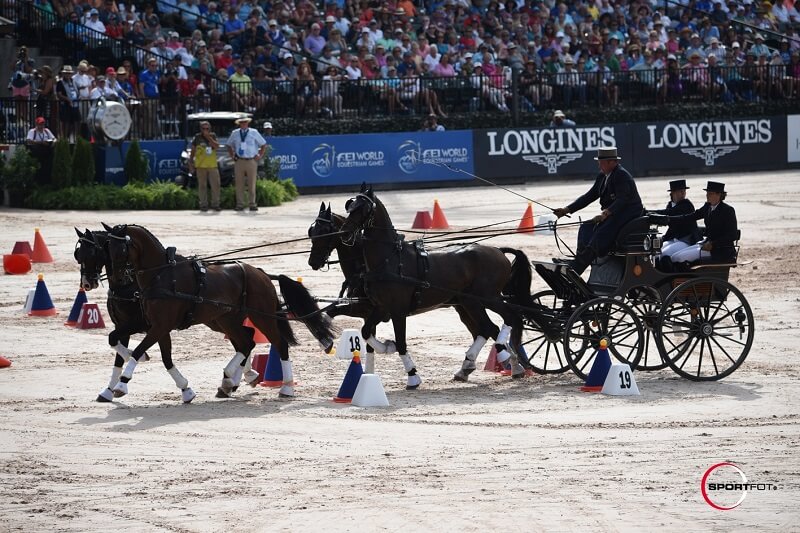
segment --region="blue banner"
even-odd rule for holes
[[[187,142],[183,140],[171,140],[167,141],[139,141],[140,147],[150,164],[150,181],[172,181],[180,173],[180,155]],[[126,141],[122,145],[121,149],[117,147],[105,147],[105,182],[123,185],[127,184],[127,179],[124,175],[124,161],[131,143]]]
[[[267,139],[272,149],[270,157],[281,164],[280,177],[293,179],[297,187],[312,187],[359,184],[364,181],[371,183],[397,183],[466,180],[472,179],[465,174],[446,168],[447,166],[473,173],[472,131],[446,131],[300,137],[276,137]]]

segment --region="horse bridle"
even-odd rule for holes
[[[343,244],[350,247],[354,246],[358,232],[373,226],[374,221],[375,209],[375,201],[365,193],[358,193],[357,195],[346,202],[345,208],[348,213],[352,213],[354,209],[354,204],[357,199],[362,198],[368,202],[369,212],[365,219],[361,222],[359,226],[355,227],[349,235],[342,238]]]
[[[122,236],[114,235],[110,231],[107,236],[110,239],[122,242],[122,254],[126,260],[124,268],[121,271],[123,279],[123,283],[134,283],[134,270],[132,265],[129,260],[129,247],[134,247],[135,245],[132,241],[129,235]],[[112,262],[113,264],[113,257]]]
[[[80,265],[80,274],[82,279],[84,278],[92,282],[96,282],[99,286],[101,279],[102,266],[99,268],[96,267],[91,277],[87,276],[85,263],[78,257],[78,253],[81,248],[80,243],[84,242],[92,246],[96,250],[102,250],[102,248],[96,241],[88,239],[84,237],[80,237],[75,247],[74,256],[76,260]]]

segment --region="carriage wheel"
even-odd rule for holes
[[[563,342],[569,364],[572,369],[581,379],[586,380],[594,362],[602,338],[607,341],[609,354],[621,362],[626,363],[633,369],[637,368],[642,355],[644,344],[644,328],[635,311],[627,304],[612,298],[604,297],[591,300],[580,305],[570,317],[566,324]]]
[[[726,281],[712,278],[697,278],[685,282],[674,289],[665,300],[656,327],[656,340],[661,356],[677,374],[694,381],[711,381],[720,379],[732,373],[742,364],[750,350],[754,336],[754,320],[749,304],[739,290]]]
[[[661,357],[660,351],[657,347],[655,339],[655,329],[661,308],[661,295],[655,288],[648,286],[638,286],[630,289],[626,295],[626,303],[632,307],[642,322],[645,333],[643,340],[644,344],[642,358],[634,370],[652,371],[664,369],[669,365]]]
[[[528,320],[525,319],[522,334],[522,347],[532,369],[539,374],[551,374],[562,373],[570,368],[565,355],[561,338],[550,338],[537,327]],[[553,291],[547,290],[530,296],[535,303],[556,311],[562,309],[563,301],[558,299]]]

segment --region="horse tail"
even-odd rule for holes
[[[524,252],[516,249],[504,247],[500,248],[501,252],[514,255],[514,259],[512,263],[510,277],[502,291],[510,303],[521,306],[530,307],[533,303],[531,298],[530,289],[532,281],[532,271],[531,264]]]
[[[321,311],[316,302],[307,289],[300,283],[284,275],[279,275],[278,280],[281,293],[289,311],[302,321],[316,339],[326,348],[334,343],[337,332],[330,317]]]

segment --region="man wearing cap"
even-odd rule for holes
[[[263,132],[263,136],[265,139],[271,137],[273,132],[273,127],[270,121],[265,121],[262,128]]]
[[[56,139],[53,133],[45,126],[46,122],[43,117],[37,117],[35,120],[35,124],[34,128],[30,129],[26,138],[26,144],[30,146],[42,146],[51,145]]]
[[[258,211],[256,200],[256,186],[258,163],[264,155],[267,144],[263,137],[257,130],[249,128],[251,120],[249,117],[243,117],[236,120],[239,128],[233,130],[228,139],[227,149],[230,156],[234,161],[234,170],[236,197],[236,211],[243,211],[245,204],[245,182],[247,181],[248,198],[250,211]]]
[[[326,42],[325,38],[321,34],[321,28],[319,24],[313,23],[310,28],[310,32],[305,39],[304,44],[306,50],[316,57],[320,55],[324,46],[325,46]]]
[[[55,85],[56,98],[59,103],[59,110],[58,114],[61,128],[61,136],[66,138],[75,137],[77,126],[81,119],[79,107],[79,92],[73,80],[73,68],[69,65],[65,65],[61,71],[61,78]]]
[[[106,34],[106,29],[104,24],[99,19],[99,13],[97,9],[90,9],[88,20],[84,21],[84,26],[102,34]]]
[[[704,239],[673,254],[671,258],[673,265],[679,270],[687,269],[688,264],[699,262],[732,263],[736,261],[736,251],[734,243],[739,238],[739,233],[735,209],[724,201],[727,195],[724,183],[709,181],[705,190],[707,202],[699,209],[691,213],[673,217],[665,217],[657,216],[654,222],[661,224],[679,221],[704,219],[705,226],[704,233]]]
[[[763,56],[770,57],[770,50],[764,42],[764,37],[760,34],[755,35],[755,44],[750,48],[749,52],[751,52],[757,57]]]
[[[676,253],[698,241],[701,236],[696,223],[694,219],[671,221],[667,230],[662,237],[663,241],[658,265],[660,269],[671,272],[670,263],[663,258],[669,258]],[[687,185],[685,179],[670,181],[670,200],[662,210],[650,211],[649,213],[671,216],[676,216],[694,213],[695,209],[692,203],[686,196]]]
[[[199,207],[201,211],[208,211],[208,206],[207,188],[211,185],[211,208],[220,212],[220,177],[217,159],[217,151],[220,145],[207,120],[199,123],[200,131],[192,140],[188,165],[190,171],[197,175]]]
[[[596,258],[606,256],[611,249],[621,228],[631,220],[642,215],[643,207],[636,185],[630,173],[619,164],[619,158],[616,146],[603,146],[598,149],[596,160],[600,170],[592,187],[584,194],[566,207],[554,209],[553,213],[559,218],[578,211],[599,199],[602,212],[590,221],[581,224],[578,234],[577,250],[574,258],[567,263],[580,275]]]

